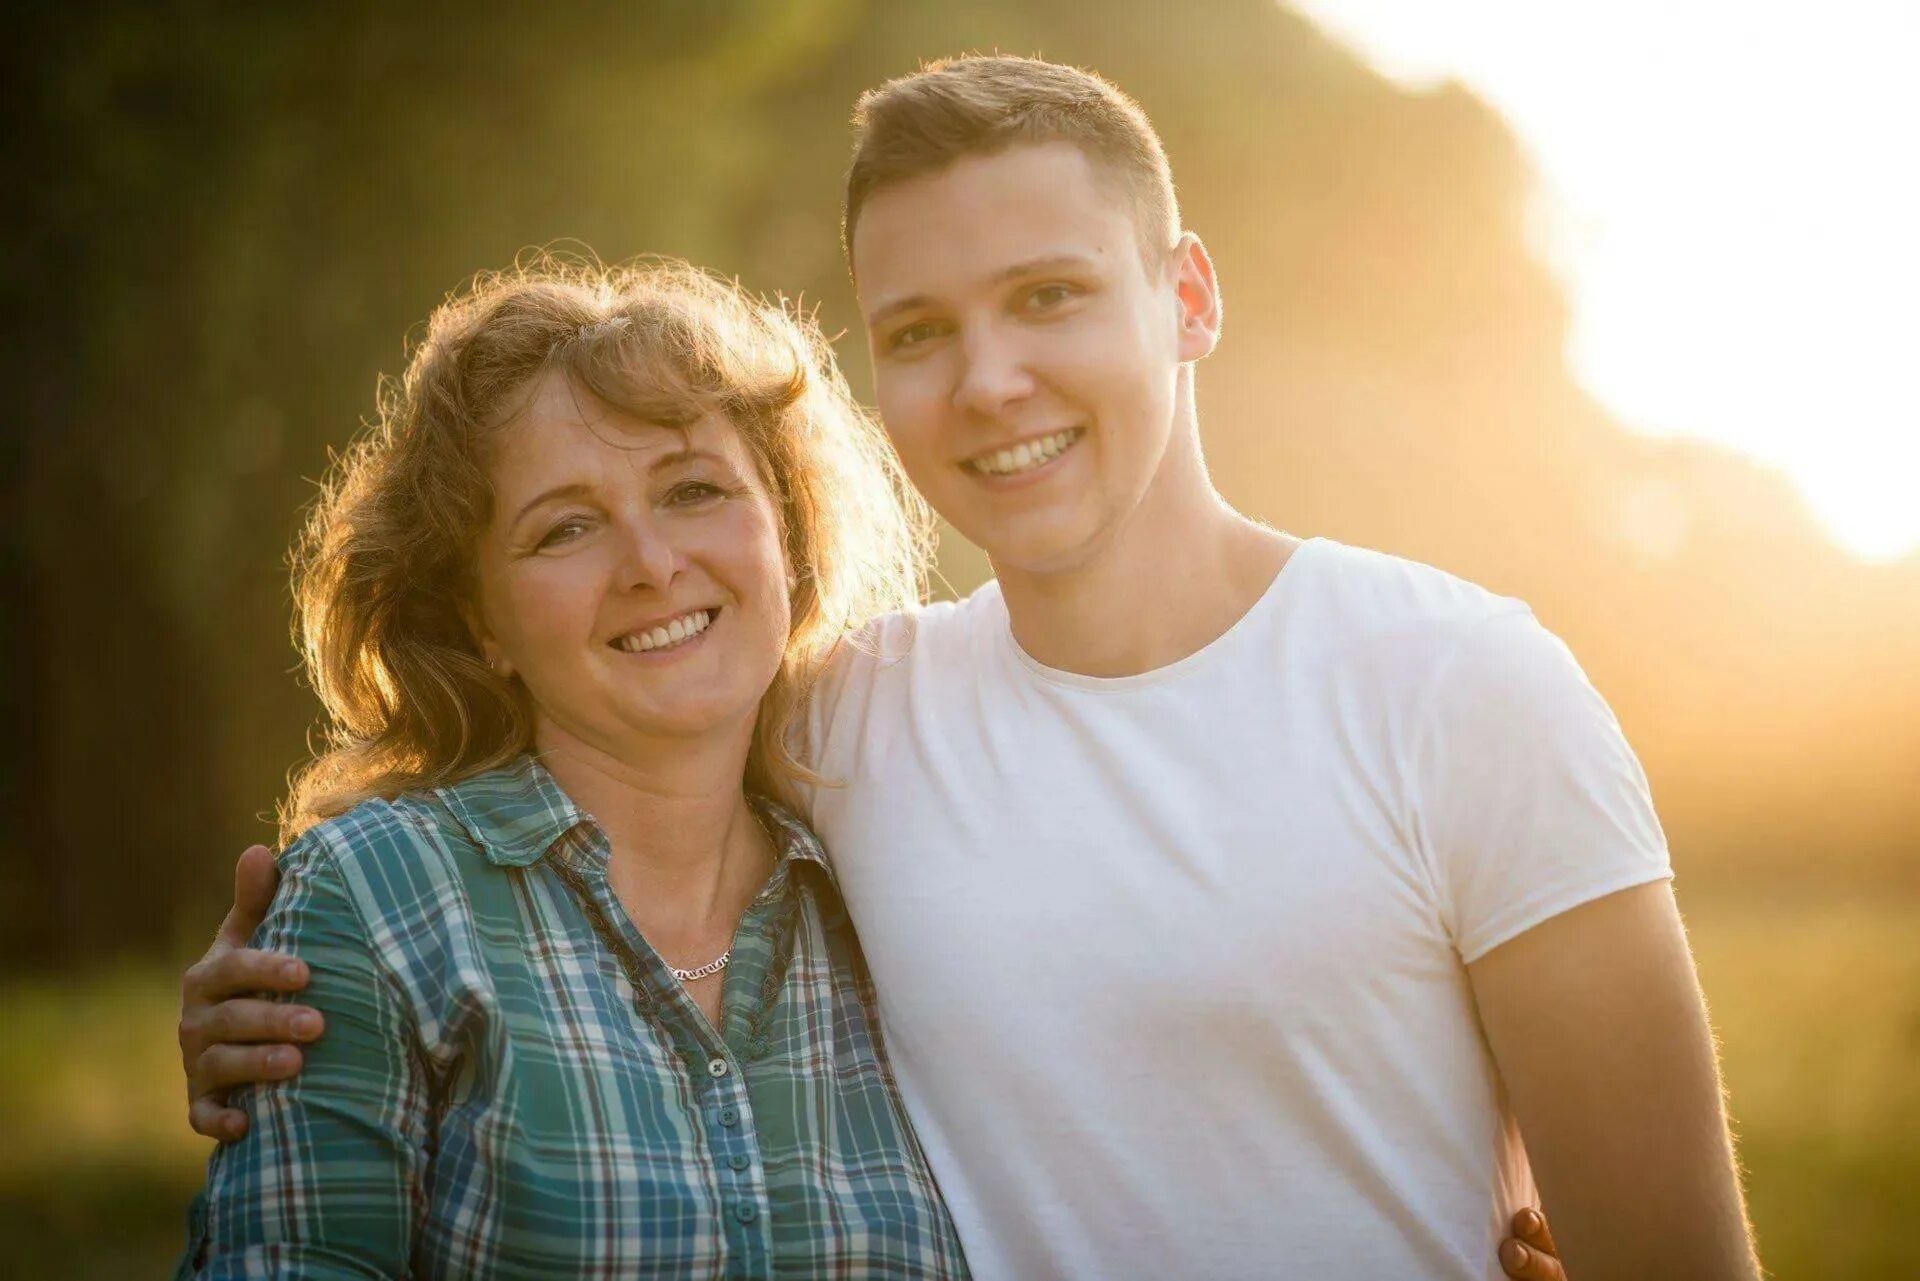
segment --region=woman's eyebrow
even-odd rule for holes
[[[594,493],[594,487],[586,482],[574,481],[554,486],[538,494],[523,504],[511,520],[510,525],[516,525],[531,512],[543,505],[559,499],[589,497]],[[655,474],[670,467],[700,460],[706,460],[731,470],[732,464],[723,456],[710,450],[688,446],[656,456],[647,466],[648,473]]]
[[[581,482],[570,482],[550,488],[531,499],[520,508],[513,518],[511,524],[517,525],[527,514],[542,505],[557,499],[587,496],[592,492],[591,486]]]
[[[703,459],[731,469],[732,464],[723,456],[712,451],[691,446],[687,446],[659,456],[649,466],[649,472],[657,472],[667,467]]]

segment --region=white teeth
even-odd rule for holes
[[[625,652],[634,653],[646,652],[689,640],[705,630],[712,622],[712,613],[706,610],[698,610],[672,620],[668,624],[625,635],[614,642],[615,647]]]
[[[1078,438],[1080,431],[1076,427],[1035,441],[1025,442],[1009,449],[1003,449],[969,460],[966,465],[970,469],[980,473],[1002,475],[1030,470],[1044,464],[1060,454]]]

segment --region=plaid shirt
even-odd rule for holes
[[[635,928],[610,889],[606,837],[530,757],[508,767],[391,803],[372,801],[308,831],[281,855],[279,893],[253,944],[300,955],[312,969],[305,1001],[324,1012],[328,1026],[298,1078],[237,1093],[252,1122],[248,1137],[214,1152],[180,1276],[387,1276],[962,1277],[962,1251],[886,1068],[865,965],[818,842],[798,821],[770,804],[759,807],[780,848],[777,867],[739,925],[726,978],[718,1036]]]

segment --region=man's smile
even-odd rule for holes
[[[1021,475],[1039,470],[1072,448],[1085,434],[1085,427],[1072,427],[1046,435],[1027,438],[1009,445],[997,446],[962,460],[961,468],[974,475],[996,477]]]

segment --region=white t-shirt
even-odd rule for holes
[[[1543,920],[1593,898],[1671,875],[1644,775],[1607,707],[1564,647],[1524,607],[1431,568],[1325,540],[1305,542],[1246,616],[1199,653],[1145,675],[1101,680],[1044,668],[1016,646],[998,587],[878,624],[871,653],[851,650],[822,683],[809,725],[817,768],[847,786],[816,790],[813,809],[871,964],[894,1069],[977,1276],[986,1278],[1501,1277],[1495,1250],[1510,1212],[1535,1200],[1530,1176],[1474,1006],[1464,965]]]

